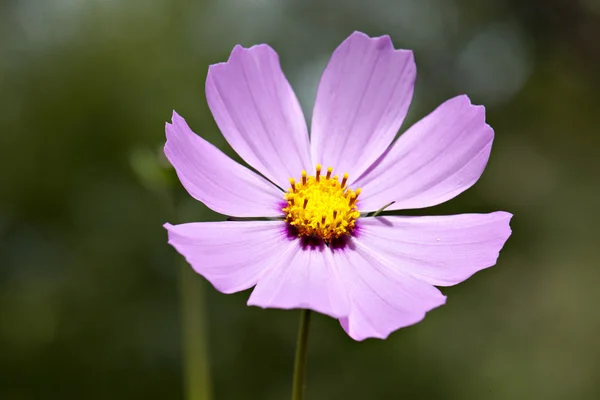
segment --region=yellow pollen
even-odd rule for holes
[[[319,237],[327,243],[332,240],[351,233],[360,214],[357,207],[358,197],[361,193],[361,189],[354,190],[347,187],[348,174],[344,174],[341,183],[337,175],[332,178],[333,168],[329,167],[323,180],[321,176],[322,165],[318,164],[314,176],[308,176],[306,171],[302,171],[301,181],[289,178],[290,186],[284,196],[287,203],[282,210],[286,215],[286,221],[298,230],[298,236],[306,236]]]
[[[348,174],[346,173],[344,173],[343,178],[341,183],[341,187],[344,188],[346,184],[348,178]]]

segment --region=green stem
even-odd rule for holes
[[[396,202],[394,201],[391,202],[385,205],[372,214],[371,217],[375,217],[377,216],[387,208]]]
[[[304,396],[305,382],[307,358],[308,338],[310,326],[310,320],[311,314],[310,310],[303,309],[301,311],[297,342],[293,379],[292,400],[303,400]]]
[[[181,290],[182,312],[183,344],[184,372],[184,399],[189,400],[211,400],[211,390],[207,343],[207,328],[204,316],[206,315],[204,304],[204,285],[200,278],[186,262],[181,262]]]

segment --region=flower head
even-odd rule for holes
[[[310,139],[298,100],[280,68],[277,54],[267,45],[234,48],[228,62],[210,66],[206,84],[207,100],[216,122],[229,144],[258,174],[237,163],[191,131],[185,121],[176,112],[168,125],[165,152],[188,193],[218,213],[238,217],[269,217],[270,220],[210,222],[166,225],[170,242],[196,270],[222,292],[231,293],[255,287],[247,304],[278,308],[308,308],[338,319],[348,334],[356,340],[387,337],[393,331],[422,320],[426,312],[445,303],[445,297],[435,286],[455,285],[494,263],[511,232],[509,212],[422,217],[388,216],[362,217],[387,205],[389,210],[422,208],[445,202],[472,186],[480,177],[489,158],[494,132],[485,122],[485,108],[472,105],[465,95],[448,100],[393,141],[409,109],[416,73],[412,51],[395,50],[388,36],[372,38],[356,31],[336,49],[321,78],[314,107]]]
[[[353,190],[345,186],[349,175],[345,174],[340,183],[337,175],[332,177],[333,168],[329,167],[325,176],[321,176],[322,169],[321,165],[317,163],[315,176],[307,176],[307,172],[303,170],[301,182],[296,183],[295,178],[290,178],[290,187],[284,197],[288,204],[282,210],[285,214],[285,218],[289,225],[297,230],[299,237],[313,237],[319,239],[328,244],[333,240],[345,236],[351,235],[355,227],[355,223],[360,215],[357,206],[358,196],[361,192],[360,188]]]

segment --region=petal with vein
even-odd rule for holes
[[[286,252],[279,260],[279,264],[273,264],[267,273],[261,277],[247,304],[267,308],[280,308],[284,309],[301,308],[310,309],[337,318],[348,315],[349,305],[346,293],[341,284],[339,277],[344,266],[335,263],[331,250],[327,246],[315,247],[303,247],[298,240],[292,240],[289,245]]]
[[[228,61],[210,66],[206,83],[206,94],[209,107],[218,126],[231,147],[250,165],[281,188],[288,188],[290,177],[299,177],[302,169],[312,170],[310,157],[308,136],[306,124],[300,105],[280,66],[277,54],[270,46],[262,44],[246,49],[238,45],[233,50]]]
[[[512,232],[509,225],[512,214],[505,212],[495,212],[487,214],[467,214],[444,216],[431,216],[419,217],[395,216],[360,219],[360,241],[371,250],[391,261],[397,269],[429,284],[440,286],[449,286],[462,282],[478,271],[494,265],[504,244]]]
[[[171,124],[167,123],[166,128],[167,141],[164,151],[166,156],[175,169],[179,179],[190,195],[218,213],[240,217],[273,217],[282,215],[281,204],[284,195],[277,187],[255,173],[232,160],[218,149],[191,131],[184,119],[174,112]]]
[[[285,223],[280,221],[268,221],[226,222],[207,222],[189,223],[177,225],[165,224],[169,238],[168,242],[183,256],[196,272],[204,277],[218,290],[224,293],[232,293],[248,289],[256,284],[260,276],[273,264],[279,263],[289,243],[286,233]]]
[[[397,268],[391,261],[370,248],[368,243],[363,243],[361,238],[353,238],[350,247],[335,253],[337,266],[343,266],[343,273],[341,279],[348,293],[350,300],[350,314],[346,317],[340,318],[340,323],[349,336],[358,341],[370,338],[378,338],[383,339],[396,330],[416,323],[422,320],[427,312],[445,303],[445,298],[436,287],[417,279]]]
[[[483,106],[473,106],[467,96],[462,95],[447,101],[406,131],[380,159],[376,161],[354,185],[362,188],[360,207],[361,211],[375,211],[384,205],[394,201],[388,210],[423,208],[439,204],[453,198],[473,185],[480,177],[488,161],[494,135],[492,128],[485,123],[485,110]]]
[[[311,150],[314,163],[320,163],[325,167],[332,166],[338,174],[348,173],[350,177],[349,185],[356,179],[381,155],[394,139],[407,113],[412,98],[416,71],[413,54],[408,50],[395,50],[389,36],[371,38],[361,32],[353,32],[334,52],[319,83],[311,127]]]

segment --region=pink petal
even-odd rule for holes
[[[353,186],[363,188],[359,207],[361,211],[374,211],[395,200],[388,210],[420,208],[436,205],[451,199],[470,187],[479,179],[487,163],[490,153],[494,134],[492,128],[485,123],[485,107],[472,105],[468,97],[463,95],[447,101],[404,133],[394,144]]]
[[[339,277],[344,266],[335,263],[331,249],[324,246],[315,248],[310,246],[302,247],[299,240],[292,240],[286,252],[277,264],[273,264],[267,273],[261,277],[247,304],[267,308],[280,308],[284,309],[301,308],[310,309],[337,318],[348,315],[349,307],[347,296],[340,282]]]
[[[432,285],[447,286],[462,282],[478,271],[495,264],[501,249],[511,233],[509,224],[512,214],[504,212],[496,212],[488,214],[464,214],[460,215],[415,217],[397,216],[366,218],[360,220],[360,242],[395,265],[396,269]]]
[[[209,106],[219,128],[233,149],[251,166],[282,188],[289,187],[289,177],[298,177],[303,169],[312,169],[306,123],[298,101],[280,66],[278,56],[272,48],[264,44],[245,49],[238,45],[233,50],[227,62],[210,66],[206,83],[206,94]]]
[[[183,255],[196,272],[205,277],[218,290],[224,293],[233,293],[247,289],[255,285],[260,275],[272,265],[279,262],[283,256],[285,250],[289,245],[285,223],[281,221],[262,221],[232,222],[211,222],[191,223],[176,225],[164,224],[168,232],[169,242],[179,253]]]
[[[336,263],[343,272],[341,279],[345,286],[350,298],[351,310],[349,315],[340,319],[341,325],[352,338],[359,341],[368,338],[385,338],[395,330],[414,324],[422,320],[427,312],[445,303],[445,296],[440,293],[438,289],[431,285],[415,278],[395,266],[392,260],[387,258],[370,248],[369,243],[363,241],[361,237],[352,239],[350,247],[336,253]]]
[[[191,131],[184,119],[174,112],[171,124],[166,124],[167,143],[164,150],[166,156],[175,169],[180,180],[191,196],[200,201],[213,210],[222,214],[241,217],[272,217],[282,215],[280,204],[283,198],[283,193],[268,181],[232,160],[215,147]]]
[[[321,164],[325,167],[332,166],[340,176],[347,172],[350,177],[350,184],[378,158],[390,144],[397,133],[405,117],[412,98],[416,69],[412,52],[407,50],[395,50],[389,36],[370,38],[361,32],[353,32],[334,52],[326,68],[319,84],[311,127],[311,148],[313,161]]]

